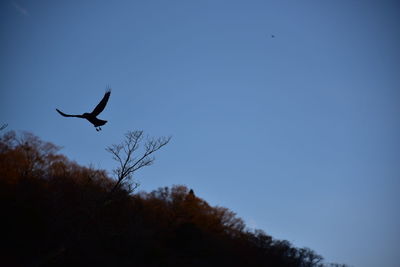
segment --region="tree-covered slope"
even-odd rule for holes
[[[322,266],[322,257],[316,254],[311,249],[293,247],[289,242],[274,239],[260,230],[252,231],[248,230],[242,220],[226,208],[210,206],[206,201],[196,196],[194,192],[183,186],[164,187],[150,193],[140,193],[134,194],[124,187],[111,191],[116,182],[109,177],[105,171],[84,167],[68,160],[65,156],[58,154],[58,148],[30,134],[18,136],[13,131],[1,136],[0,147],[0,194],[3,226],[1,230],[3,254],[2,263],[6,266]]]

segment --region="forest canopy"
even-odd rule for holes
[[[59,146],[44,141],[30,133],[17,134],[12,131],[2,135],[0,139],[0,193],[3,216],[2,237],[4,257],[2,263],[6,266],[327,266],[320,255],[307,248],[296,248],[287,241],[274,239],[261,230],[252,230],[247,228],[243,221],[227,208],[211,206],[204,200],[195,195],[194,191],[183,185],[164,187],[149,193],[141,192],[133,194],[128,186],[114,187],[117,181],[108,176],[107,171],[81,166],[59,153]],[[329,266],[343,266],[336,264],[329,264]]]

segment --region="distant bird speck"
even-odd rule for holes
[[[100,125],[101,126],[107,123],[107,121],[98,119],[97,117],[104,109],[109,99],[111,92],[111,88],[107,88],[106,92],[103,98],[91,113],[84,113],[81,115],[72,115],[66,114],[62,112],[58,109],[56,109],[58,113],[65,117],[73,117],[82,118],[86,119],[93,124],[96,129],[96,131],[100,131],[101,129]]]
[[[275,35],[271,35],[271,38],[275,38]]]

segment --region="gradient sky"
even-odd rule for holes
[[[398,1],[347,1],[343,0],[287,1],[221,1],[217,0],[147,1],[4,1],[0,2],[0,124],[8,123],[8,130],[24,130],[63,147],[61,152],[81,164],[111,170],[115,165],[104,147],[121,141],[125,132],[140,129],[152,136],[173,135],[172,142],[156,155],[156,164],[135,174],[141,185],[140,189],[146,191],[175,184],[185,184],[211,204],[225,206],[243,218],[249,227],[262,229],[275,238],[286,239],[299,247],[310,247],[330,262],[337,262],[359,267],[398,266],[400,233],[400,142],[400,5]],[[109,104],[99,118],[109,121],[99,133],[85,120],[64,118],[55,112],[55,108],[78,114],[92,110],[102,97],[107,84],[113,88]]]

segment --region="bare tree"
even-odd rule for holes
[[[2,124],[4,125],[0,126],[0,131],[5,129],[8,125],[9,124]]]
[[[153,154],[164,146],[168,144],[172,137],[146,138],[143,145],[143,151],[139,155],[135,155],[138,151],[144,138],[143,131],[128,131],[125,135],[125,140],[121,143],[112,145],[106,148],[107,151],[112,154],[114,160],[117,161],[118,165],[113,171],[113,172],[117,179],[117,181],[110,193],[111,194],[123,185],[127,185],[130,192],[134,191],[139,185],[137,182],[132,181],[134,172],[143,167],[152,165],[155,159]]]

